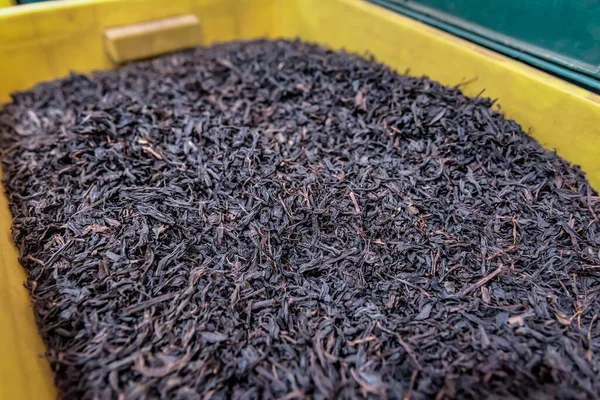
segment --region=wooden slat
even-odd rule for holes
[[[201,34],[200,23],[197,17],[192,14],[184,15],[106,29],[104,33],[105,49],[111,60],[116,63],[123,63],[129,61],[142,59],[166,53],[197,46],[201,44]]]

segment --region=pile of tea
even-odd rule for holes
[[[4,179],[14,217],[13,234],[25,268],[39,328],[63,398],[265,399],[398,398],[592,398],[600,394],[600,201],[579,170],[542,148],[514,122],[503,118],[486,98],[470,98],[426,78],[405,77],[376,62],[296,41],[258,41],[201,48],[90,75],[73,75],[17,94],[0,112],[0,142]]]

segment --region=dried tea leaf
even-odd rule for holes
[[[445,87],[429,79],[403,76],[372,60],[298,41],[253,40],[198,48],[87,75],[75,74],[17,93],[0,110],[0,150],[4,184],[14,218],[13,233],[33,298],[34,313],[61,396],[74,399],[201,398],[274,399],[595,398],[600,391],[599,281],[600,199],[580,170],[540,146],[519,125],[493,110],[490,99],[465,97],[457,87]],[[523,92],[523,102],[544,102]]]

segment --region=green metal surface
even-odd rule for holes
[[[19,4],[26,4],[37,3],[42,2],[49,1],[51,0],[16,0],[16,3]]]
[[[371,0],[371,1],[404,14],[525,62],[595,91],[600,91],[600,0],[488,0],[484,1],[470,0]]]

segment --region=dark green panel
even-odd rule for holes
[[[569,80],[598,91],[600,87],[600,0],[428,0],[370,0],[373,2],[400,12],[523,61]]]
[[[485,1],[469,0],[413,0],[404,2],[407,4],[424,5],[496,32],[555,53],[560,56],[572,59],[593,73],[598,73],[598,65],[600,65],[600,0],[490,0]]]
[[[51,1],[49,0],[16,0],[16,4],[28,4],[42,2],[47,1]]]

